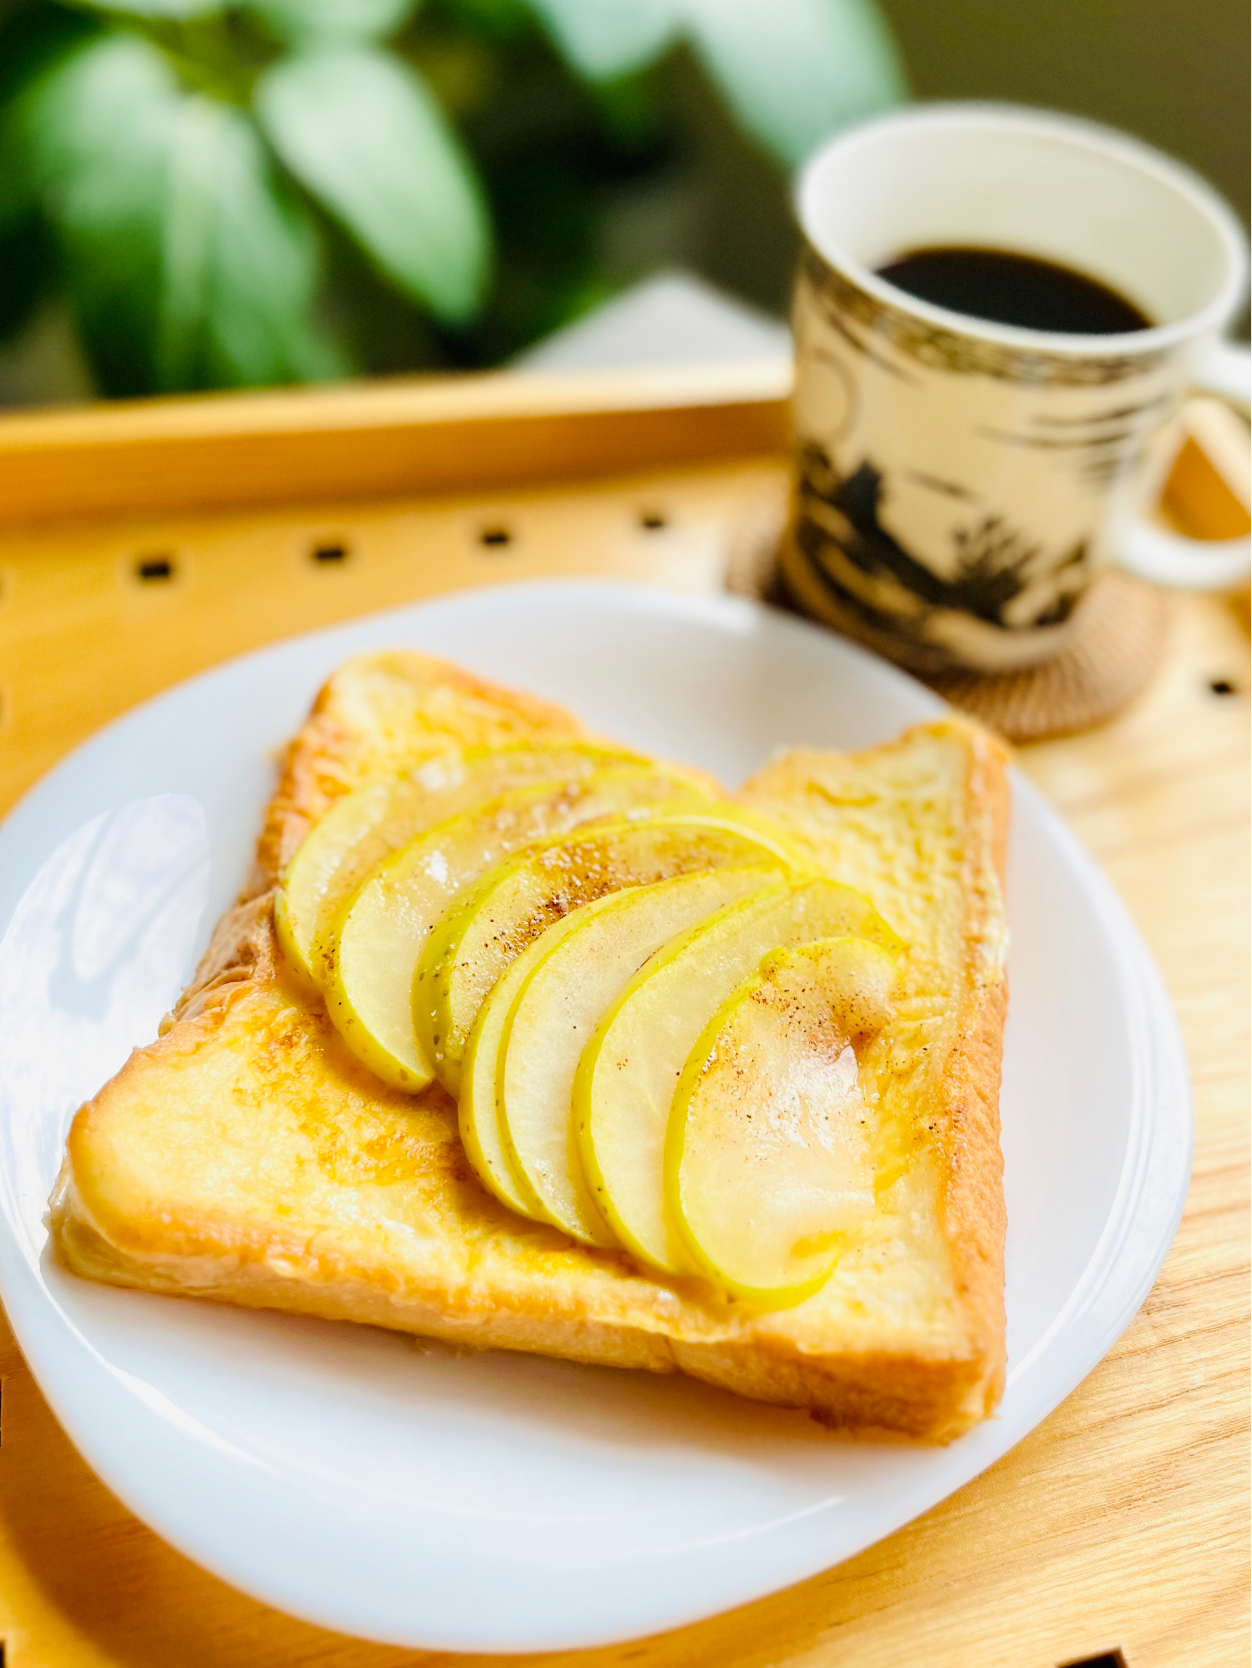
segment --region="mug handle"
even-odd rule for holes
[[[1246,575],[1252,565],[1252,536],[1215,540],[1201,540],[1135,519],[1121,528],[1113,560],[1136,576],[1165,587],[1199,590],[1218,590],[1232,587]],[[1193,373],[1193,392],[1214,395],[1246,413],[1252,403],[1252,358],[1247,347],[1222,341],[1212,343]]]

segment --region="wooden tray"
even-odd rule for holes
[[[536,575],[595,573],[699,590],[720,587],[730,529],[783,471],[785,369],[720,368],[559,378],[506,377],[171,402],[0,419],[0,810],[100,723],[190,673],[267,641],[444,590]],[[734,1668],[1055,1665],[1091,1658],[1135,1668],[1206,1668],[1246,1661],[1248,865],[1248,644],[1240,611],[1224,599],[1176,598],[1168,661],[1145,696],[1105,730],[1024,750],[1018,757],[1103,863],[1157,955],[1177,1005],[1193,1063],[1198,1139],[1188,1211],[1156,1289],[1111,1355],[1048,1421],[983,1477],[906,1529],[825,1575],[755,1605],[654,1641],[559,1660],[594,1667],[707,1663]],[[0,1322],[0,1629],[4,1668],[381,1668],[434,1660],[336,1637],[269,1611],[192,1566],[129,1515],[88,1471],[60,1431]],[[1212,481],[1205,448],[1193,446],[1176,471],[1174,511],[1198,531],[1229,532],[1237,515]]]

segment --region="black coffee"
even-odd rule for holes
[[[912,296],[976,318],[1037,330],[1071,334],[1116,334],[1152,328],[1150,319],[1135,305],[1107,285],[1071,268],[1041,258],[989,248],[942,246],[913,250],[878,268],[878,275]]]

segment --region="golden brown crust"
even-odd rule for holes
[[[163,1023],[162,1036],[177,1022],[193,1018],[205,1009],[218,994],[244,981],[265,979],[272,974],[276,949],[272,926],[274,887],[246,897],[230,909],[218,923],[189,985],[182,993],[176,1007]]]
[[[958,1296],[966,1312],[973,1346],[986,1365],[982,1412],[990,1413],[1002,1394],[1005,1371],[1004,1251],[1006,1228],[999,1108],[1003,1039],[1008,997],[1007,973],[1002,964],[990,969],[985,964],[986,910],[1002,911],[999,895],[989,900],[977,875],[970,875],[966,888],[971,910],[966,928],[969,986],[958,1037],[944,1080],[950,1113],[942,1228],[950,1247]],[[979,736],[970,751],[969,816],[982,821],[986,832],[978,848],[986,850],[1001,890],[1005,879],[1009,809],[1009,789],[1003,750],[988,737]]]
[[[247,892],[254,893],[272,886],[314,822],[341,796],[371,774],[398,768],[424,755],[461,745],[490,745],[550,734],[587,735],[579,720],[559,706],[491,684],[449,662],[409,651],[389,651],[355,658],[331,677],[317,696],[309,718],[286,750],[279,781],[258,846],[256,870]],[[362,699],[362,679],[372,681],[371,699]]]
[[[864,1246],[819,1296],[792,1310],[756,1317],[697,1286],[644,1277],[624,1254],[588,1252],[555,1231],[516,1219],[478,1186],[457,1139],[454,1108],[437,1089],[415,1101],[384,1088],[349,1056],[319,1005],[290,983],[272,931],[272,880],[292,841],[354,780],[421,747],[477,741],[511,724],[577,732],[572,718],[415,657],[370,657],[384,704],[396,697],[403,722],[389,735],[343,669],[291,750],[263,840],[257,888],[223,919],[173,1022],[77,1115],[52,1210],[53,1237],[66,1264],[88,1277],[178,1294],[385,1325],[471,1346],[517,1348],[592,1362],[687,1373],[762,1400],[807,1408],[825,1421],[945,1441],[990,1411],[1003,1377],[1002,1222],[997,1097],[1005,986],[990,943],[999,926],[994,854],[1002,866],[1007,800],[999,752],[965,726],[949,728],[966,765],[963,848],[967,982],[941,1080],[943,1117],[929,1119],[930,1140],[889,1194],[939,1216],[952,1270],[932,1270],[934,1291],[920,1322],[911,1310],[867,1312],[856,1280],[903,1288],[914,1273],[911,1247]],[[432,714],[432,679],[455,696]],[[342,1230],[340,1204],[361,1228]],[[404,719],[405,686],[419,692]]]
[[[900,1351],[880,1350],[815,1358],[739,1332],[723,1340],[683,1342],[656,1328],[587,1314],[525,1307],[513,1302],[467,1300],[465,1291],[391,1289],[371,1270],[322,1259],[315,1266],[293,1254],[284,1261],[280,1252],[252,1255],[203,1235],[171,1251],[142,1254],[122,1249],[100,1229],[75,1193],[70,1173],[63,1174],[52,1206],[61,1258],[77,1273],[106,1282],[183,1297],[204,1297],[241,1306],[384,1326],[470,1349],[510,1349],[590,1364],[665,1373],[678,1371],[755,1400],[805,1410],[832,1427],[891,1432],[933,1442],[956,1436],[983,1414],[973,1395],[980,1377],[976,1365],[961,1359],[932,1360]]]

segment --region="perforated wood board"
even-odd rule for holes
[[[1113,1354],[1041,1428],[981,1479],[901,1533],[837,1569],[762,1603],[652,1642],[557,1660],[587,1668],[708,1664],[737,1668],[1056,1666],[1120,1649],[1129,1668],[1220,1668],[1247,1660],[1248,643],[1238,612],[1219,599],[1175,602],[1167,662],[1147,693],[1107,729],[1025,750],[1020,759],[1103,863],[1157,954],[1178,1008],[1193,1065],[1197,1121],[1195,1170],[1187,1215],[1158,1285]],[[180,678],[260,643],[441,590],[535,575],[600,573],[698,590],[720,586],[728,534],[746,503],[782,470],[780,391],[736,373],[692,376],[478,384],[477,408],[467,388],[364,391],[0,420],[0,808],[103,721]],[[0,1331],[0,1630],[6,1668],[331,1668],[384,1668],[433,1659],[340,1639],[268,1611],[197,1570],[126,1513],[82,1464],[56,1425],[6,1331]],[[460,464],[448,423],[490,434],[493,457]],[[536,456],[561,458],[565,478],[520,487]],[[122,512],[146,483],[159,482],[164,507]],[[373,445],[370,495],[350,492]],[[298,441],[314,427],[321,437],[313,461]]]

